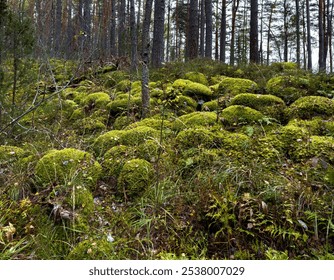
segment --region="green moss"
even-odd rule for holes
[[[120,143],[125,145],[134,146],[135,146],[146,141],[150,139],[157,139],[159,136],[159,131],[156,130],[150,127],[143,126],[139,126],[128,130],[124,130],[122,134],[120,136]]]
[[[326,97],[318,96],[305,96],[307,97],[302,97],[297,100],[292,104],[290,106],[288,110],[290,117],[295,117],[303,119],[309,119],[313,117],[320,116],[324,118],[327,117],[332,117],[334,114],[334,101]]]
[[[217,111],[219,107],[218,105],[218,101],[217,100],[213,100],[211,101],[205,102],[202,107],[203,109],[201,110],[205,111],[209,111],[214,112],[212,111]]]
[[[69,206],[71,210],[75,209],[76,213],[82,214],[85,218],[86,222],[87,221],[93,213],[94,209],[94,203],[93,196],[90,190],[82,186],[75,186],[67,193],[69,193],[65,200],[65,201]]]
[[[106,125],[98,119],[90,117],[88,117],[86,118],[80,119],[76,121],[73,125],[73,126],[78,132],[78,133],[82,135],[91,134],[97,133],[105,130],[106,129]]]
[[[82,241],[75,246],[70,252],[67,257],[68,260],[104,260],[117,259],[117,257],[114,252],[114,244],[110,242],[108,242],[107,237],[106,239],[90,240],[86,240]]]
[[[141,108],[142,100],[140,97],[130,97],[132,98],[117,99],[109,103],[108,106],[107,106],[110,111],[110,114],[113,116],[117,116],[120,114],[128,111],[134,113],[139,112]]]
[[[207,86],[208,85],[208,81],[206,77],[203,73],[197,72],[189,72],[185,74],[185,78],[193,82],[199,83]]]
[[[242,93],[251,93],[258,89],[258,85],[253,81],[247,79],[237,78],[226,77],[220,82],[218,91],[219,95],[231,95],[233,96]]]
[[[162,122],[161,118],[152,117],[150,118],[146,118],[137,122],[135,122],[131,124],[126,128],[129,129],[135,128],[140,126],[144,126],[156,129],[156,130],[160,130],[161,128]],[[163,123],[163,127],[164,129],[172,127],[171,126],[171,122],[167,120],[164,120]]]
[[[81,100],[81,104],[91,109],[94,108],[105,108],[110,101],[110,97],[108,93],[102,92],[94,92],[96,93],[92,93],[86,96]]]
[[[18,160],[23,158],[23,157],[27,156],[27,152],[20,148],[15,146],[5,145],[1,145],[0,148],[0,167],[2,167],[14,162],[18,161]]]
[[[294,159],[299,160],[311,158],[315,157],[320,158],[333,164],[334,162],[334,138],[329,136],[311,136],[307,141],[301,142],[297,145],[295,145],[295,149],[291,151]]]
[[[38,162],[35,169],[35,177],[38,184],[35,186],[39,189],[46,185],[61,184],[66,184],[70,182],[89,187],[94,187],[101,174],[101,167],[99,163],[95,161],[91,154],[87,152],[71,148],[67,148],[62,150],[52,150],[42,157]]]
[[[113,147],[106,152],[103,157],[102,168],[103,166],[103,176],[107,178],[107,177],[111,177],[118,178],[119,175],[122,169],[124,164],[129,160],[134,158],[135,154],[133,149],[134,148],[123,145],[120,145]]]
[[[191,148],[182,152],[181,158],[179,159],[178,164],[183,171],[184,172],[189,172],[193,173],[195,167],[196,168],[211,168],[215,163],[219,163],[220,159],[220,157],[216,149],[195,148]]]
[[[217,114],[213,112],[195,112],[184,115],[183,115],[176,119],[175,120],[173,124],[173,129],[177,131],[187,128],[200,127],[206,127],[215,125],[217,122]]]
[[[120,193],[124,195],[125,198],[129,199],[137,197],[143,194],[146,188],[150,186],[153,181],[154,177],[154,171],[150,163],[145,160],[141,159],[133,159],[126,162],[123,167],[121,171],[120,175],[118,179],[118,189]]]
[[[149,162],[154,163],[157,161],[159,152],[159,142],[156,140],[148,140],[143,143],[137,146],[136,153],[137,157],[143,159],[144,159]]]
[[[213,133],[209,130],[205,128],[190,128],[182,131],[177,134],[176,140],[177,146],[181,149],[185,149],[201,147],[206,148],[215,148],[216,144],[214,140],[216,139],[215,134]]]
[[[178,79],[174,81],[172,85],[172,89],[183,94],[197,99],[202,99],[207,100],[211,99],[213,94],[211,90],[208,86],[188,80],[184,79]]]
[[[221,120],[222,120],[224,124],[231,125],[237,125],[250,124],[258,122],[265,117],[264,116],[261,112],[260,112],[254,109],[245,106],[239,105],[233,105],[224,109],[221,113]]]
[[[278,76],[270,79],[267,83],[266,88],[268,93],[279,97],[284,100],[285,104],[290,104],[295,101],[299,98],[308,95],[309,81],[306,77],[290,76]]]
[[[231,100],[230,105],[241,105],[249,107],[259,111],[265,115],[279,120],[283,119],[284,113],[286,106],[282,99],[273,95],[264,95],[247,93],[245,94],[240,94],[236,96]]]
[[[114,87],[120,82],[123,80],[127,79],[128,75],[125,71],[113,71],[113,72],[105,74],[102,76],[104,81],[104,86],[108,88],[109,87]]]
[[[273,70],[277,72],[281,72],[287,70],[297,70],[298,68],[298,67],[297,63],[291,62],[275,62],[277,63],[272,63],[270,66]]]
[[[126,80],[119,81],[116,86],[116,90],[119,91],[126,93],[127,92],[131,89],[131,81],[128,79],[124,79]]]
[[[70,118],[70,120],[75,120],[73,121],[81,119],[85,117],[85,113],[83,108],[77,108],[79,109],[75,109],[71,115]]]
[[[120,130],[113,130],[103,134],[96,138],[96,139],[93,144],[93,148],[96,154],[99,155],[103,155],[106,151],[114,146],[119,145],[121,141],[120,142],[121,137],[124,133],[124,131]]]
[[[123,129],[135,121],[131,116],[120,116],[118,117],[117,117],[113,124],[113,129],[115,130],[119,130]]]

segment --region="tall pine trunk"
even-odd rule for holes
[[[258,43],[258,0],[251,0],[251,10],[250,29],[250,62],[258,64],[259,60]]]
[[[152,66],[156,68],[162,67],[161,66],[164,59],[164,30],[165,8],[165,0],[155,0],[154,9],[154,25],[153,36],[152,57]]]

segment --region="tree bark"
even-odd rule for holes
[[[145,7],[145,11],[142,30],[142,66],[143,64],[142,73],[142,118],[146,117],[149,111],[150,97],[149,89],[148,85],[149,81],[149,71],[148,67],[149,63],[149,52],[150,48],[149,39],[149,31],[150,27],[151,17],[152,4],[153,0],[146,0]]]
[[[198,0],[190,0],[190,3],[188,17],[188,23],[189,21],[187,36],[187,50],[186,55],[187,53],[186,59],[194,59],[198,57],[198,43],[199,39],[198,20]]]
[[[212,0],[205,0],[205,17],[206,21],[205,46],[205,57],[210,58],[212,58],[212,36],[213,28],[212,23],[213,25],[212,16]]]
[[[306,12],[307,30],[307,69],[310,70],[312,69],[312,54],[311,37],[311,28],[310,11],[310,7],[309,0],[306,0]]]
[[[259,63],[259,59],[258,42],[258,0],[251,0],[251,9],[250,28],[250,62],[255,64]]]
[[[154,11],[154,25],[153,36],[152,57],[152,66],[156,68],[162,67],[161,66],[164,59],[164,30],[165,8],[165,0],[155,0]]]
[[[226,0],[222,0],[222,9],[220,33],[220,62],[221,60],[224,64],[225,63],[226,57],[226,27],[227,29],[226,22]]]

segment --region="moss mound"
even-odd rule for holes
[[[100,240],[86,240],[82,241],[75,246],[70,252],[67,257],[68,260],[108,260],[117,258],[117,257],[114,252],[114,244],[110,242],[108,242],[107,237],[106,239]]]
[[[62,150],[52,150],[42,157],[38,162],[35,169],[35,176],[38,183],[37,185],[38,189],[43,186],[55,184],[66,184],[70,182],[79,184],[92,188],[94,187],[101,174],[101,166],[93,157],[90,153],[72,148],[67,148]]]
[[[96,138],[93,144],[93,148],[96,154],[99,155],[103,155],[106,151],[112,147],[120,144],[120,139],[124,132],[123,130],[112,130],[101,135]]]
[[[201,127],[206,127],[215,125],[217,122],[217,114],[213,112],[195,112],[184,115],[183,115],[178,118],[176,118],[172,126],[174,130],[178,131],[186,128]]]
[[[260,112],[252,108],[240,105],[233,105],[224,109],[221,113],[221,118],[224,124],[231,125],[239,125],[256,123],[260,121],[260,120],[264,118],[264,115]]]
[[[133,159],[128,161],[124,164],[119,176],[118,181],[118,189],[120,193],[124,195],[125,198],[129,199],[137,197],[141,195],[145,190],[153,182],[154,170],[150,163],[145,160],[141,159]]]
[[[206,77],[203,73],[197,72],[188,72],[185,74],[185,78],[193,82],[199,83],[207,86],[208,85],[208,81]]]
[[[212,98],[213,94],[210,88],[207,86],[203,84],[184,79],[178,79],[173,82],[172,87],[175,90],[177,90],[183,94],[190,97],[194,98],[198,100],[202,99],[205,100],[209,100]]]
[[[237,78],[225,77],[219,84],[219,86],[218,91],[219,95],[231,95],[233,96],[242,93],[251,93],[257,90],[259,88],[258,87],[257,83],[248,79]]]
[[[27,156],[27,152],[25,151],[21,148],[15,146],[5,145],[1,145],[0,148],[0,167],[3,167],[14,162],[18,161],[18,160],[23,158],[23,157]]]
[[[303,119],[309,119],[313,117],[320,116],[325,118],[328,117],[332,117],[334,114],[334,101],[326,97],[318,96],[305,96],[307,97],[302,97],[297,100],[291,104],[288,110],[290,117],[295,117]]]
[[[110,102],[107,106],[107,107],[110,111],[110,115],[113,116],[118,116],[118,115],[128,111],[132,113],[138,113],[140,110],[142,102],[142,99],[139,97],[130,97],[130,100],[127,95],[127,98],[117,99],[113,101]]]
[[[216,137],[214,133],[213,133],[209,130],[205,128],[189,128],[179,132],[176,138],[176,142],[178,147],[182,149],[196,148],[201,147],[210,149],[211,148],[215,148],[216,144],[215,141]]]
[[[259,111],[265,115],[269,116],[278,120],[282,118],[286,105],[282,99],[273,95],[262,95],[258,94],[244,93],[245,94],[240,94],[236,96],[231,100],[230,105],[241,105],[249,107]]]
[[[144,142],[150,139],[157,139],[159,136],[159,131],[153,128],[145,126],[139,126],[128,130],[124,130],[124,132],[120,137],[120,143],[124,145],[135,146]]]
[[[267,83],[266,88],[268,93],[279,97],[284,100],[285,104],[290,104],[298,99],[298,98],[306,96],[308,93],[309,84],[309,80],[305,77],[291,76],[278,76],[270,79]]]
[[[89,94],[86,96],[84,96],[80,102],[83,105],[87,108],[91,110],[95,108],[105,108],[107,105],[111,100],[109,94],[104,92],[97,92]]]

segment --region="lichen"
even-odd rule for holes
[[[305,96],[307,97],[302,97],[297,100],[289,106],[288,113],[290,117],[294,117],[304,119],[309,119],[313,117],[320,116],[324,118],[332,117],[334,114],[334,101],[326,97],[318,96]]]
[[[236,78],[226,77],[220,82],[218,91],[219,95],[229,95],[234,96],[241,93],[251,93],[258,89],[258,87],[257,83],[248,79]]]
[[[279,97],[284,100],[284,102],[288,105],[295,101],[299,98],[308,95],[309,81],[310,80],[305,77],[292,76],[280,76],[274,77],[269,80],[266,85],[266,89],[268,93]]]
[[[260,112],[252,108],[240,105],[233,105],[226,108],[221,112],[221,116],[220,116],[223,123],[230,126],[234,126],[239,125],[256,123],[260,121],[260,120],[264,118],[264,115]]]
[[[150,163],[145,160],[141,159],[133,159],[128,161],[124,164],[119,176],[117,185],[119,193],[127,199],[131,199],[140,196],[144,192],[146,188],[150,186],[154,179],[154,170]]]
[[[85,186],[90,188],[94,187],[101,174],[101,166],[93,157],[90,153],[72,148],[66,148],[62,150],[51,150],[38,161],[35,170],[36,187],[40,190],[44,186],[58,184],[65,185],[70,182]]]

